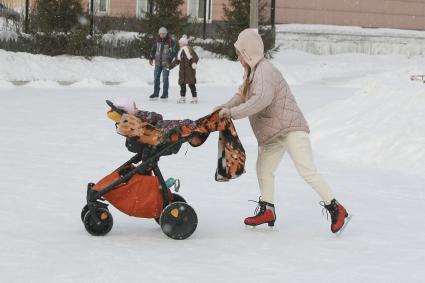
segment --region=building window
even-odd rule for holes
[[[93,0],[94,4],[94,14],[97,15],[105,15],[109,14],[109,5],[110,0]],[[92,0],[89,0],[89,11],[91,10],[91,6]]]
[[[107,13],[108,11],[108,0],[99,0],[99,12],[102,13]]]
[[[200,22],[204,20],[204,13],[205,3],[206,5],[206,18],[207,22],[211,22],[212,20],[212,1],[214,0],[189,0],[188,3],[188,14],[189,16],[197,21],[201,21]]]
[[[149,0],[137,0],[136,14],[138,18],[140,18],[144,17],[145,14],[151,13],[155,13],[155,11],[153,1]]]

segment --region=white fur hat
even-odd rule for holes
[[[165,27],[160,27],[158,31],[158,34],[165,33],[163,34],[167,34],[168,31],[167,30]]]
[[[179,40],[179,44],[182,45],[188,45],[188,40],[187,35],[183,35]]]

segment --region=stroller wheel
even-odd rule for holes
[[[166,207],[162,212],[160,218],[160,223],[162,231],[169,237],[173,239],[180,240],[188,238],[196,229],[198,221],[196,213],[191,206],[184,202],[173,202]]]
[[[99,207],[100,208],[96,208],[96,213],[100,221],[99,223],[96,223],[89,211],[85,214],[83,222],[86,229],[88,233],[94,236],[103,236],[110,232],[112,228],[113,224],[113,218],[111,214],[108,209]]]
[[[173,193],[173,201],[171,202],[182,202],[187,203],[185,199],[181,196],[179,194]]]
[[[89,210],[87,203],[83,208],[81,212],[81,221],[84,222],[84,218],[86,214]]]
[[[173,193],[172,196],[173,194],[173,198],[172,202],[182,202],[186,203],[186,200],[181,196],[179,194]],[[159,220],[161,219],[157,218],[154,218],[157,224],[159,224]]]

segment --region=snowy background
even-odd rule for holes
[[[309,53],[321,55],[328,55],[348,53],[357,53],[377,55],[388,54],[402,54],[406,56],[425,56],[425,50],[423,47],[425,44],[425,33],[421,31],[395,29],[375,28],[366,28],[350,26],[314,25],[292,24],[277,25],[277,30],[276,41],[281,45],[281,49],[290,49],[301,50]]]
[[[247,172],[241,177],[228,183],[216,183],[214,177],[218,135],[214,134],[199,149],[183,146],[179,154],[162,158],[160,164],[164,176],[181,178],[182,184],[181,193],[196,210],[199,220],[198,229],[185,242],[168,239],[153,220],[128,217],[111,207],[115,226],[107,236],[98,238],[88,235],[80,221],[80,212],[85,203],[86,183],[98,180],[132,156],[124,146],[124,139],[115,133],[115,126],[105,115],[108,108],[104,100],[125,97],[133,98],[140,108],[162,113],[166,119],[197,118],[209,113],[213,107],[230,99],[241,80],[242,70],[238,63],[215,58],[207,52],[198,49],[201,59],[198,70],[199,105],[178,105],[177,70],[171,73],[170,99],[166,103],[148,101],[153,89],[153,68],[143,59],[119,60],[107,58],[52,57],[0,51],[0,103],[3,119],[0,143],[0,282],[212,282],[218,280],[224,282],[425,282],[425,229],[424,225],[425,177],[425,84],[408,80],[410,75],[424,73],[424,58],[393,55],[344,54],[329,56],[318,56],[297,51],[283,50],[272,60],[288,81],[311,126],[311,135],[317,166],[332,187],[337,197],[354,216],[347,230],[338,238],[330,233],[330,224],[322,214],[318,196],[297,174],[290,160],[286,155],[276,174],[276,198],[277,220],[274,231],[267,228],[246,229],[242,219],[253,214],[256,204],[247,201],[258,197],[255,167],[257,144],[247,120],[236,121],[236,126],[247,153]]]

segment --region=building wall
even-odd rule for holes
[[[136,15],[136,11],[137,1],[135,0],[110,0],[109,13],[110,16],[119,17],[123,16],[128,17],[135,17]]]
[[[119,17],[123,16],[128,17],[134,17],[136,16],[137,4],[137,0],[109,0],[110,2],[109,11],[109,15],[115,17]],[[187,0],[186,0],[182,6],[180,7],[181,11],[183,11],[185,15],[186,14],[187,8]],[[85,1],[89,1],[87,0],[82,0]]]
[[[222,21],[223,19],[223,4],[227,4],[229,2],[226,0],[212,0],[212,20],[215,21]]]
[[[212,15],[213,21],[223,21],[223,4],[229,5],[229,1],[227,0],[212,0],[212,9],[213,13]],[[267,5],[266,10],[268,10],[265,12],[268,12],[266,16],[268,18],[270,13],[268,9],[267,8],[268,7],[271,5],[271,1],[269,0],[264,0],[262,1],[266,1]],[[277,3],[280,0],[276,0]]]
[[[336,25],[344,25],[368,27],[393,28],[425,30],[425,0],[276,0],[276,23],[283,23],[317,24]],[[109,15],[118,17],[122,16],[133,17],[136,15],[136,10],[137,0],[110,0],[110,6]],[[228,3],[228,0],[212,0],[212,20],[218,22],[223,20],[223,4]],[[14,8],[24,7],[26,0],[0,0],[0,2]],[[187,13],[187,0],[180,8],[185,16]],[[84,8],[88,7],[88,0],[82,0]],[[29,0],[33,3],[36,0]]]
[[[7,7],[18,10],[20,9],[24,9],[26,1],[24,0],[0,0],[0,3],[4,4]],[[31,7],[34,6],[35,0],[30,0],[30,5]]]
[[[181,11],[183,15],[187,15],[187,13],[188,5],[187,0],[185,0],[182,6],[180,6],[180,11]]]
[[[83,0],[81,1],[83,9],[86,11],[89,9],[89,0]]]
[[[276,0],[276,23],[285,23],[316,24],[334,25],[391,28],[412,29],[425,30],[425,0]],[[213,21],[223,21],[223,3],[228,3],[228,0],[212,0]],[[268,6],[272,2],[268,0]]]
[[[25,4],[25,0],[0,0],[0,3],[4,5],[9,8],[19,8],[24,7]]]
[[[278,23],[326,24],[333,25],[347,25],[367,27],[393,28],[410,29],[425,30],[425,0],[276,0],[276,19]]]

